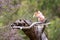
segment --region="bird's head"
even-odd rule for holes
[[[41,12],[40,11],[36,11],[35,13],[34,11],[33,17],[37,17],[38,18],[40,16]]]

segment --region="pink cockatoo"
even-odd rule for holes
[[[41,13],[43,12],[37,11],[36,11],[33,16],[33,17],[37,17],[39,22],[44,22],[45,20],[45,18],[43,14]]]

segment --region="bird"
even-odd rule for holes
[[[41,11],[36,11],[35,13],[34,11],[33,17],[39,18],[38,19],[39,22],[44,22],[45,21],[45,17]]]

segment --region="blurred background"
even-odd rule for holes
[[[60,40],[60,0],[0,0],[0,40],[8,40],[7,37],[7,36],[10,32],[10,28],[9,30],[7,26],[7,29],[6,26],[14,22],[18,19],[26,19],[30,20],[34,22],[35,21],[37,21],[37,19],[32,17],[34,16],[33,15],[36,10],[40,10],[49,21],[50,22],[52,23],[46,28],[46,33],[49,39],[50,40]],[[22,38],[24,40],[29,40],[29,38],[20,30],[18,30],[17,33],[21,39]],[[6,35],[4,34],[7,33]]]

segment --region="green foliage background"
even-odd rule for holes
[[[8,25],[8,24],[13,22],[18,19],[26,19],[34,21],[37,21],[36,18],[32,18],[33,14],[34,14],[35,10],[40,10],[51,23],[48,28],[46,28],[49,40],[60,40],[60,0],[5,0],[7,1],[2,0],[1,2],[0,0],[0,27],[2,27]],[[4,1],[4,2],[3,3],[3,1]],[[20,31],[20,33],[21,33],[21,32]],[[27,39],[26,38],[26,40],[27,40]]]

